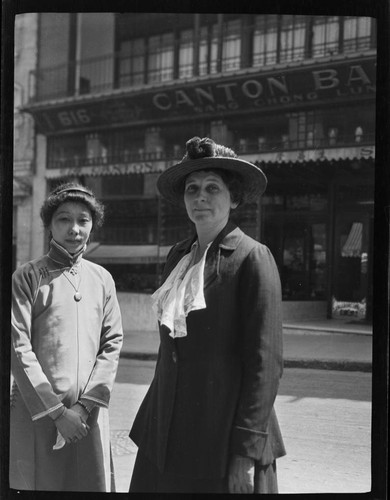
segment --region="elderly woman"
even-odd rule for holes
[[[129,492],[238,493],[277,493],[276,459],[286,453],[273,406],[282,372],[282,340],[280,279],[274,260],[268,248],[243,233],[229,218],[231,210],[243,202],[256,200],[264,192],[267,181],[262,171],[254,165],[238,158],[233,151],[212,141],[195,137],[187,142],[187,153],[181,162],[166,170],[158,179],[158,189],[163,197],[178,205],[184,202],[188,216],[195,225],[196,235],[191,239],[176,244],[169,253],[163,275],[163,284],[153,295],[160,331],[160,345],[154,378],[135,419],[129,436],[139,446]]]
[[[50,249],[47,254],[18,268],[13,276],[11,367],[14,380],[11,397],[10,462],[10,488],[25,490],[84,491],[113,491],[113,472],[111,468],[108,411],[110,396],[117,370],[119,355],[123,338],[120,312],[113,277],[103,268],[83,258],[92,229],[101,225],[104,213],[103,207],[90,190],[73,182],[57,187],[42,205],[41,215],[44,225],[51,233]]]

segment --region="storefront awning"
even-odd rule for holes
[[[247,161],[260,165],[271,164],[290,165],[295,164],[301,164],[309,162],[330,162],[344,160],[365,160],[375,158],[375,146],[371,145],[369,146],[359,146],[336,148],[328,148],[283,150],[254,153],[252,154],[240,153],[240,158]],[[51,168],[47,169],[45,175],[47,179],[58,179],[68,177],[78,176],[97,177],[109,175],[119,175],[142,174],[161,173],[177,161],[158,160],[131,162],[113,162],[108,159],[96,159],[96,165],[93,164],[94,160],[89,158],[84,165],[82,160],[78,160],[79,164],[72,166],[65,166],[62,168]]]
[[[355,147],[357,146],[330,148],[320,148],[292,150],[280,150],[273,152],[268,152],[252,154],[240,154],[242,158],[250,162],[262,164],[273,163],[285,164],[311,162],[324,161],[357,160],[375,158],[375,146],[370,145]]]
[[[363,224],[359,222],[353,222],[350,232],[346,241],[342,249],[342,257],[360,257],[362,252],[362,240]]]
[[[101,264],[155,264],[159,262],[164,262],[171,246],[143,245],[107,245],[96,243],[91,243],[84,255],[86,259]]]

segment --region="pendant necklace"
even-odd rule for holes
[[[68,277],[65,273],[66,271],[62,273],[71,285],[75,291],[75,293],[73,297],[76,302],[77,302],[81,301],[82,297],[81,293],[78,291],[80,287],[81,281],[81,276],[77,287],[76,289],[76,287],[73,283]],[[72,267],[69,271],[70,274],[75,275],[77,274],[77,269]]]

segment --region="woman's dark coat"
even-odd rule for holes
[[[160,345],[154,379],[134,421],[130,436],[140,449],[161,471],[195,477],[222,477],[226,475],[229,457],[233,454],[251,457],[265,466],[286,453],[273,407],[282,373],[282,321],[280,280],[274,260],[268,248],[243,233],[237,226],[230,222],[212,243],[207,255],[204,276],[204,291],[207,308],[189,313],[187,320],[187,337],[173,339],[165,326],[160,326]],[[189,252],[194,239],[190,239],[176,245],[169,253],[163,276],[164,280],[184,255]]]

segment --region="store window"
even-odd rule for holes
[[[339,52],[339,35],[340,31],[339,22],[339,17],[335,16],[314,16],[313,19],[312,52],[312,57],[319,57],[336,54]]]
[[[313,223],[297,220],[293,222],[289,221],[284,228],[283,251],[283,259],[281,275],[283,300],[324,300],[326,295],[326,235],[324,223]]]
[[[161,82],[173,79],[174,55],[174,37],[173,33],[164,33],[166,34],[157,35],[149,37],[148,42],[148,72],[147,83],[154,83]]]
[[[101,181],[101,192],[103,197],[134,196],[139,195],[143,195],[144,189],[144,182],[145,176],[140,174],[138,175],[133,175],[125,176],[121,175],[115,176],[105,176]]]
[[[94,239],[102,243],[110,245],[124,245],[157,244],[157,203],[156,199],[119,199],[107,198],[101,197],[106,208],[105,219],[105,223],[102,228],[97,231]]]
[[[371,18],[365,17],[344,17],[343,42],[343,46],[344,52],[352,52],[359,50],[369,49],[371,42],[371,25],[372,23]]]
[[[326,300],[327,278],[326,274],[327,252],[327,226],[326,222],[327,200],[325,193],[309,192],[289,195],[280,193],[269,194],[264,197],[262,204],[262,241],[270,248],[278,267],[281,279],[283,300]]]
[[[255,21],[255,25],[253,39],[253,66],[259,66],[276,63],[277,59],[277,46],[278,30],[277,15],[268,15],[262,16],[256,16]]]
[[[341,216],[338,222],[336,233],[335,268],[334,279],[334,287],[332,297],[332,313],[334,317],[351,317],[357,319],[365,319],[367,310],[368,272],[368,225],[360,216]]]

